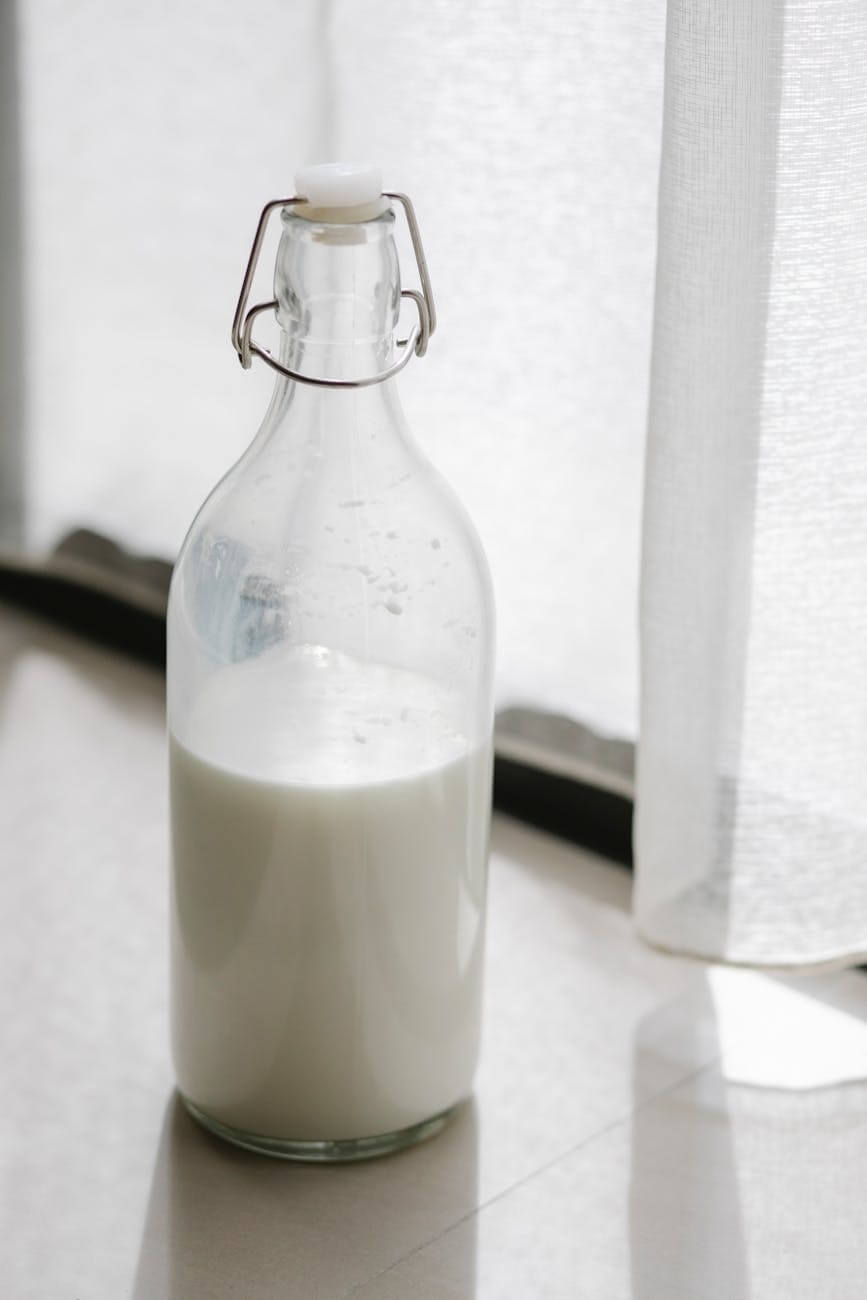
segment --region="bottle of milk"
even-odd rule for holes
[[[247,1148],[307,1160],[357,1159],[399,1148],[436,1132],[470,1091],[478,1053],[491,783],[493,604],[489,573],[476,533],[459,503],[411,440],[393,378],[411,356],[423,354],[435,325],[432,294],[412,205],[404,195],[384,194],[376,169],[335,164],[308,168],[296,177],[297,197],[269,203],[262,213],[236,313],[232,340],[245,367],[257,355],[277,372],[273,396],[258,435],[201,508],[184,543],[174,572],[167,618],[172,842],[172,1038],[179,1091],[192,1114],[211,1130]],[[282,225],[272,302],[246,307],[268,218],[278,212]],[[395,236],[396,211],[407,218],[422,289],[401,291]],[[280,332],[279,350],[269,351],[252,337],[261,312],[274,310]],[[418,322],[398,339],[400,304],[409,298]]]

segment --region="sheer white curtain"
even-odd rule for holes
[[[659,240],[643,546],[641,731],[637,816],[637,911],[640,930],[660,944],[736,961],[793,965],[852,959],[867,953],[867,9],[862,0],[767,0],[669,0]]]

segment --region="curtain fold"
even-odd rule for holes
[[[861,0],[701,0],[669,0],[659,210],[658,257],[644,512],[641,602],[641,710],[636,813],[636,916],[641,933],[664,946],[735,962],[788,965],[854,960],[867,952],[867,9]]]

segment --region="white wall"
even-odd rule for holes
[[[500,602],[500,701],[541,704],[630,736],[636,727],[636,596],[641,478],[653,281],[664,5],[617,0],[331,2],[258,0],[256,4],[22,0],[18,10],[22,136],[29,539],[49,546],[68,525],[87,522],[138,549],[173,553],[200,499],[253,434],[271,386],[263,367],[243,374],[229,347],[228,328],[256,215],[263,200],[290,191],[297,164],[340,156],[367,158],[382,164],[388,185],[410,191],[417,205],[437,296],[440,328],[427,358],[405,371],[404,401],[420,440],[472,509],[491,559]]]

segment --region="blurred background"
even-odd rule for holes
[[[294,170],[306,162],[344,159],[377,162],[388,188],[406,190],[416,203],[438,307],[439,329],[428,356],[403,372],[403,401],[417,440],[471,509],[492,563],[499,608],[499,701],[579,720],[608,735],[635,738],[637,709],[637,592],[642,473],[654,276],[656,195],[661,131],[664,17],[663,3],[490,0],[470,5],[452,0],[260,0],[254,5],[83,0],[3,0],[0,36],[0,253],[4,306],[0,360],[0,530],[6,564],[48,556],[73,529],[90,528],[133,552],[172,560],[199,503],[254,436],[274,379],[261,364],[244,374],[229,347],[229,326],[258,212],[266,200],[292,192]],[[415,271],[406,239],[401,260],[406,284]]]

